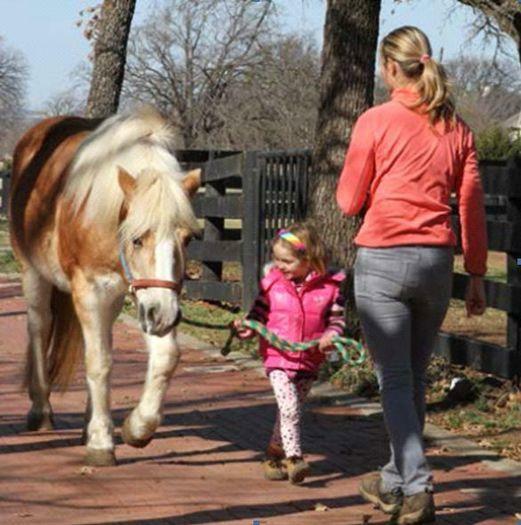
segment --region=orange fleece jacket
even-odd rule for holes
[[[456,238],[451,226],[450,193],[456,192],[460,217],[463,254],[466,271],[477,276],[486,274],[487,238],[484,199],[473,136],[467,125],[459,117],[452,126],[442,122],[437,123],[434,129],[430,126],[427,113],[405,107],[417,99],[415,92],[405,89],[394,89],[391,101],[372,108],[361,115],[354,127],[337,189],[337,203],[346,215],[357,215],[366,203],[366,213],[360,230],[355,239],[356,246],[385,247],[404,245],[456,245]]]

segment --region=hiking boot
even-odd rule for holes
[[[405,496],[403,500],[403,504],[398,517],[397,524],[402,525],[422,524],[433,523],[435,520],[435,508],[433,494],[430,492],[425,491],[409,496]]]
[[[284,461],[287,471],[290,482],[294,484],[298,484],[302,482],[311,472],[309,464],[300,457],[290,457]]]
[[[266,457],[262,464],[265,478],[269,480],[283,480],[288,479],[288,473],[286,467],[283,463],[284,456],[284,452],[280,446],[270,444],[266,452]]]
[[[371,473],[363,478],[359,485],[359,491],[361,495],[365,500],[374,504],[380,508],[384,512],[388,514],[394,514],[398,512],[402,504],[403,496],[401,491],[397,490],[390,492],[383,492],[381,489],[381,478],[380,473]]]

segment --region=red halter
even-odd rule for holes
[[[132,273],[125,257],[123,248],[121,246],[119,254],[120,261],[123,268],[125,277],[129,283],[129,293],[134,295],[139,289],[154,288],[163,288],[170,289],[179,294],[182,288],[182,283],[171,280],[151,279],[134,279]]]

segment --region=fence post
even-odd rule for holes
[[[512,240],[517,236],[521,235],[521,231],[516,231],[516,227],[521,226],[521,157],[511,158],[508,164],[507,216],[507,220],[511,223],[512,230],[511,235]],[[521,375],[521,320],[519,315],[515,313],[507,312],[507,347],[514,350],[513,376],[515,381],[519,383]],[[521,286],[521,264],[521,253],[514,252],[512,246],[507,253],[507,285]]]
[[[218,241],[222,239],[222,234],[224,227],[224,218],[216,217],[205,217],[204,222],[203,241]],[[214,282],[222,280],[222,262],[208,261],[203,261],[202,280]],[[224,181],[218,181],[205,182],[205,195],[209,197],[216,196],[224,196],[225,192],[225,186]],[[212,171],[212,162],[215,157],[214,151],[210,151],[208,160],[207,169]]]
[[[242,223],[242,243],[241,247],[242,263],[242,310],[248,310],[251,306],[257,293],[260,274],[259,254],[261,229],[264,228],[264,221],[261,217],[261,208],[259,187],[260,183],[260,174],[257,151],[245,152],[244,167],[242,177],[242,188],[244,201]]]

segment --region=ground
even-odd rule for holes
[[[120,322],[116,324],[112,400],[116,426],[118,466],[101,469],[84,468],[81,440],[85,395],[82,371],[66,395],[52,394],[58,429],[51,432],[29,433],[24,430],[25,415],[30,403],[20,387],[25,348],[25,306],[18,283],[0,282],[0,352],[1,380],[0,448],[2,467],[0,478],[0,522],[12,524],[90,524],[109,523],[186,524],[318,524],[388,524],[386,516],[363,502],[356,491],[360,477],[385,462],[388,447],[378,406],[331,389],[326,385],[316,390],[304,419],[304,446],[314,474],[301,486],[263,480],[259,465],[270,432],[275,408],[268,382],[251,359],[235,355],[227,359],[192,338],[183,337],[183,359],[167,393],[164,422],[146,449],[133,449],[120,443],[119,430],[122,421],[140,394],[146,363],[140,334],[133,324]],[[521,465],[498,460],[495,456],[449,435],[442,440],[430,441],[427,452],[435,471],[438,524],[516,524],[521,507]],[[428,427],[431,438],[442,431]]]

